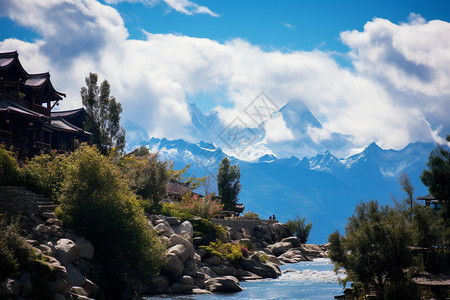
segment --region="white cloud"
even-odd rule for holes
[[[373,141],[386,148],[400,148],[412,141],[435,141],[439,139],[436,129],[441,123],[444,129],[450,128],[450,104],[448,100],[450,95],[450,24],[442,21],[425,21],[416,16],[411,17],[410,22],[397,25],[382,19],[376,19],[366,24],[363,32],[354,31],[342,33],[342,39],[350,48],[356,71],[341,68],[329,54],[319,51],[266,51],[241,39],[235,39],[222,43],[209,39],[170,34],[147,34],[146,40],[128,39],[128,33],[118,12],[113,8],[92,0],[14,1],[1,1],[0,11],[18,23],[37,31],[42,38],[32,42],[9,39],[0,42],[0,51],[18,50],[23,66],[32,73],[50,71],[55,88],[69,95],[61,104],[62,108],[81,106],[79,92],[89,71],[94,71],[111,83],[112,93],[124,105],[123,119],[146,128],[150,137],[185,138],[184,126],[190,123],[186,102],[186,96],[194,100],[197,93],[208,94],[224,91],[224,101],[233,103],[235,107],[229,108],[220,105],[216,108],[223,122],[229,124],[237,115],[250,124],[244,113],[245,107],[263,90],[280,108],[290,99],[301,99],[319,119],[325,128],[321,132],[314,132],[316,138],[326,139],[331,131],[351,136],[355,148],[364,146]],[[276,121],[269,128],[271,140],[287,140],[291,138],[283,123]],[[178,2],[172,1],[173,6],[195,13],[197,8],[188,1]]]
[[[295,26],[287,22],[285,22],[283,23],[284,27],[291,29],[295,29]]]

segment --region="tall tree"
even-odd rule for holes
[[[221,198],[221,202],[224,206],[224,210],[233,210],[235,209],[241,187],[240,180],[240,171],[239,166],[235,165],[231,165],[229,160],[226,156],[220,164],[218,173],[217,177],[218,189],[219,194]]]
[[[409,220],[411,220],[414,201],[414,186],[413,186],[407,173],[403,172],[399,175],[398,180],[399,184],[401,185],[401,189],[407,194],[407,198],[405,200],[406,203],[409,207],[407,212],[409,217]]]
[[[95,73],[89,73],[89,76],[85,78],[86,86],[81,88],[81,94],[82,102],[88,112],[88,116],[85,123],[85,129],[91,132],[91,142],[96,145],[103,154],[108,154],[112,148],[116,148],[117,151],[122,152],[125,146],[125,132],[124,128],[120,126],[120,115],[122,112],[122,106],[120,102],[116,101],[115,97],[110,95],[110,85],[106,79],[98,87],[98,75]]]
[[[431,194],[440,201],[443,211],[443,215],[447,226],[449,226],[450,210],[450,152],[443,147],[439,145],[430,154],[427,164],[428,169],[423,171],[421,178],[422,182],[428,187]],[[450,142],[450,135],[447,135],[447,141]]]

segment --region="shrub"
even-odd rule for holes
[[[212,218],[218,215],[222,211],[222,206],[218,200],[212,200],[210,196],[208,196],[201,198],[196,195],[192,195],[191,193],[186,193],[180,202],[175,204],[176,205],[180,206],[181,210],[184,210],[190,214],[196,216],[207,219]]]
[[[247,211],[249,212],[244,213],[243,217],[247,219],[259,219],[259,215],[256,213],[251,211]]]
[[[243,258],[243,247],[237,243],[225,243],[219,240],[214,241],[216,242],[212,242],[207,246],[200,246],[200,248],[205,249],[210,256],[214,256],[215,255],[233,262]]]
[[[102,156],[95,147],[83,146],[70,155],[73,163],[68,166],[66,176],[61,188],[60,199],[61,204],[56,213],[63,221],[66,226],[74,228],[93,243],[96,250],[96,260],[103,266],[106,282],[105,290],[112,295],[121,291],[126,287],[136,290],[139,285],[156,272],[165,261],[165,249],[153,230],[148,225],[142,210],[139,206],[135,196],[121,176],[118,168],[110,162],[108,158]]]
[[[199,218],[195,218],[190,220],[193,226],[194,232],[194,236],[203,238],[200,242],[201,245],[207,245],[212,242],[218,240],[222,241],[226,241],[227,235],[227,230],[222,226],[218,225],[214,225],[211,220]]]
[[[5,149],[3,143],[0,147],[0,185],[19,185],[21,178],[20,170],[16,160],[12,152]]]
[[[36,192],[44,194],[51,197],[55,202],[58,197],[57,195],[61,189],[61,185],[64,179],[69,159],[64,155],[52,151],[48,154],[36,156],[29,161],[23,168],[24,182],[26,186]]]
[[[298,215],[294,220],[290,220],[286,222],[286,225],[291,234],[294,235],[299,238],[300,242],[304,244],[307,242],[312,226],[312,222],[305,225],[305,220],[306,218],[301,219]]]

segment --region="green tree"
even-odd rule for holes
[[[428,169],[424,170],[421,176],[421,179],[425,186],[429,187],[429,192],[436,198],[438,199],[442,207],[444,219],[448,227],[450,225],[448,221],[450,217],[450,152],[443,147],[439,145],[430,154],[427,164]],[[447,135],[447,141],[450,142],[450,135]]]
[[[112,294],[121,292],[125,287],[136,290],[148,278],[157,271],[164,261],[165,248],[149,226],[142,209],[138,204],[136,197],[131,191],[121,175],[119,168],[111,162],[109,158],[102,155],[96,147],[82,146],[69,156],[70,163],[67,168],[67,173],[61,188],[60,199],[61,206],[57,209],[57,216],[62,219],[65,226],[72,228],[92,242],[96,250],[95,259],[100,263],[104,271],[105,291]]]
[[[414,198],[414,186],[413,186],[407,173],[403,172],[398,176],[398,181],[400,185],[402,190],[406,193],[407,197],[404,200],[404,201],[408,207],[406,210],[406,212],[408,215],[410,222],[412,217],[413,212]]]
[[[221,202],[224,206],[224,210],[233,210],[235,209],[241,187],[240,180],[240,171],[239,166],[235,165],[231,165],[229,160],[226,156],[220,164],[218,173],[217,178],[218,188],[218,192],[221,198]]]
[[[312,228],[312,223],[305,224],[306,220],[305,216],[303,219],[298,216],[293,220],[287,220],[286,225],[292,235],[294,235],[299,238],[300,242],[304,244],[307,242],[310,232]]]
[[[366,203],[360,203],[356,208],[345,229],[346,236],[342,236],[337,231],[329,237],[330,247],[330,252],[329,256],[337,268],[344,267],[347,272],[347,277],[344,282],[351,281],[362,284],[366,293],[373,287],[379,299],[411,299],[410,291],[405,270],[413,266],[413,255],[408,247],[411,243],[411,234],[405,218],[399,217],[398,213],[386,206],[379,206],[377,201],[371,201]]]
[[[91,142],[96,145],[103,154],[106,155],[110,152],[112,148],[116,148],[120,152],[122,152],[125,146],[125,132],[124,128],[120,126],[120,115],[122,112],[122,106],[120,102],[116,101],[115,97],[110,96],[110,85],[106,79],[98,87],[98,75],[95,73],[89,73],[89,76],[85,78],[86,86],[81,88],[81,96],[83,105],[86,107],[88,114],[85,124],[85,129],[92,133],[91,138]]]

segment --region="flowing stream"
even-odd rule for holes
[[[145,299],[220,299],[334,299],[334,296],[339,295],[343,293],[343,288],[338,282],[338,278],[340,274],[336,275],[333,270],[334,267],[329,259],[323,258],[308,262],[303,262],[279,266],[284,273],[277,279],[268,279],[257,281],[240,282],[240,284],[245,290],[239,293],[229,294],[200,295],[168,296],[149,297]]]

